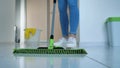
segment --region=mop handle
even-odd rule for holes
[[[55,16],[56,4],[56,0],[53,0],[54,6],[53,7],[52,20],[51,33],[51,35],[54,35],[54,26]]]
[[[51,31],[50,39],[48,49],[53,49],[54,48],[53,44],[54,46],[54,24],[55,16],[56,4],[56,0],[53,0],[54,4],[53,5],[53,9],[52,18]]]
[[[56,0],[52,1],[55,3],[56,3]]]

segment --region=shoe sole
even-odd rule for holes
[[[77,47],[66,47],[66,49],[77,49]]]

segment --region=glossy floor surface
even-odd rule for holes
[[[120,68],[120,46],[113,47],[109,47],[106,45],[100,45],[102,46],[98,45],[94,46],[86,45],[88,46],[81,45],[81,48],[83,48],[89,53],[86,55],[32,55],[34,54],[30,55],[15,55],[12,53],[14,48],[15,48],[16,44],[6,44],[1,43],[0,46],[0,68]],[[19,46],[18,44],[17,46]]]

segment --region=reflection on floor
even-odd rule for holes
[[[107,45],[91,46],[88,45],[88,46],[81,45],[81,48],[85,48],[88,53],[87,55],[29,55],[31,54],[27,55],[14,55],[12,52],[15,47],[19,47],[19,45],[9,44],[1,43],[0,46],[0,68],[120,68],[120,53],[119,55],[120,50],[120,46],[112,47],[108,47]],[[29,46],[27,45],[28,48],[30,48],[32,46],[33,46],[32,48],[35,48],[39,46],[34,44],[31,44],[31,46],[29,44]],[[38,45],[41,46],[44,44],[42,44]],[[20,47],[25,47],[24,45]]]

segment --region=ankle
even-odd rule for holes
[[[64,37],[67,41],[68,37],[69,36],[64,36],[63,39]]]
[[[76,38],[76,34],[69,34],[69,38],[70,37]]]

